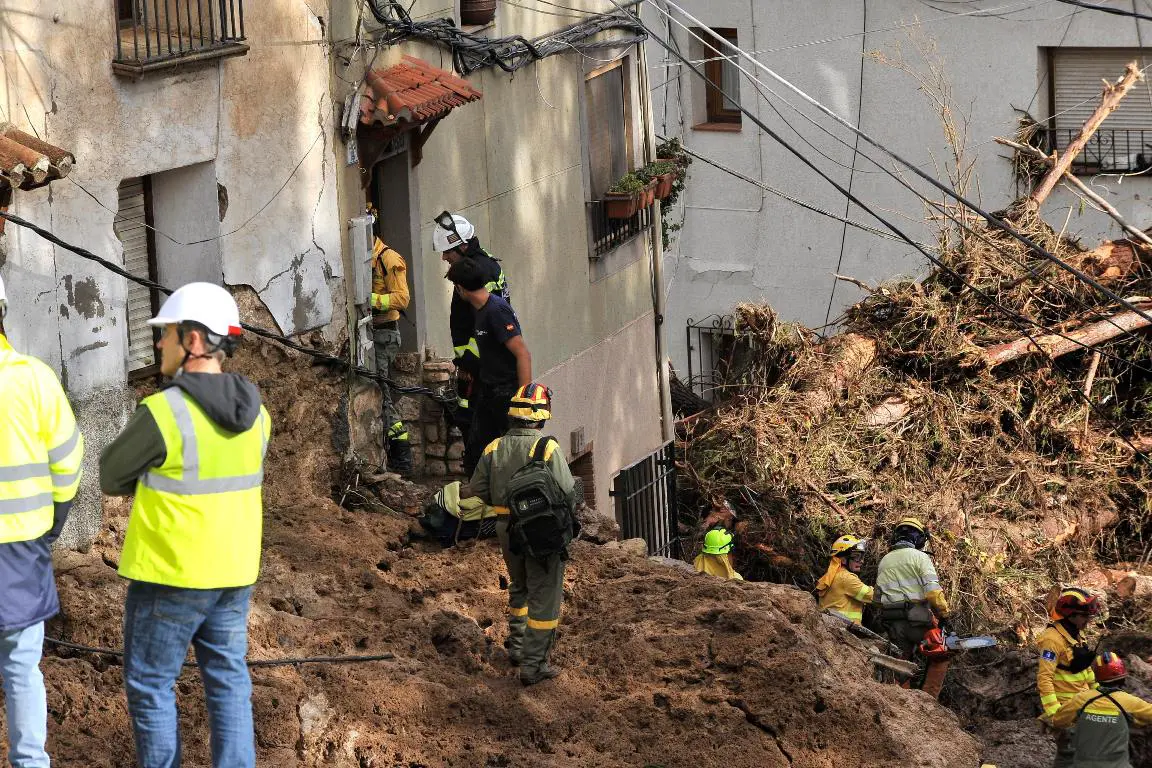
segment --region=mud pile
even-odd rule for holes
[[[450,550],[408,541],[418,494],[414,486],[392,482],[383,493],[388,512],[348,511],[329,499],[339,482],[340,454],[330,436],[340,408],[342,377],[285,357],[276,349],[242,355],[237,366],[261,384],[276,425],[269,461],[264,565],[252,605],[250,659],[395,653],[391,661],[253,669],[254,701],[260,766],[693,766],[949,766],[972,768],[980,757],[977,742],[959,728],[956,717],[923,694],[874,683],[867,656],[844,645],[842,629],[827,626],[805,592],[781,585],[724,582],[651,562],[626,551],[577,543],[567,572],[565,613],[553,660],[564,670],[560,679],[527,690],[520,686],[502,648],[505,595],[498,584],[503,565],[494,542],[470,543]],[[57,763],[69,766],[129,766],[134,764],[119,659],[49,647],[44,669],[49,691],[50,747]],[[86,645],[120,647],[124,585],[114,572],[127,516],[126,504],[113,504],[99,542],[87,553],[61,553],[58,566],[63,615],[48,628],[51,635]],[[187,766],[208,765],[206,718],[198,675],[189,669],[177,683]]]

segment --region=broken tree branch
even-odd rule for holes
[[[1035,338],[1036,343],[1026,338],[988,348],[983,351],[983,360],[990,369],[1031,354],[1043,354],[1052,359],[1087,347],[1091,348],[1130,332],[1142,329],[1152,325],[1142,314],[1132,311],[1126,311],[1062,334],[1046,334]],[[1152,308],[1152,301],[1145,297],[1134,297],[1136,301],[1131,301],[1143,314]]]
[[[1084,124],[1076,138],[1067,146],[1063,154],[1056,158],[1051,170],[1031,194],[1030,199],[1038,206],[1044,202],[1103,121],[1117,108],[1120,102],[1137,81],[1144,78],[1135,61],[1129,63],[1123,76],[1114,84],[1105,81],[1102,102]]]
[[[1070,184],[1086,197],[1099,206],[1111,217],[1128,233],[1141,242],[1152,247],[1152,237],[1127,221],[1118,210],[1069,171],[1065,170],[1064,175],[1064,181]],[[1048,163],[1050,167],[1055,161],[1036,148],[1001,137],[995,137],[995,141],[1033,158]]]

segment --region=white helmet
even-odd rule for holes
[[[5,317],[7,309],[7,300],[4,282],[2,276],[0,276],[0,320]]]
[[[464,217],[454,214],[450,216],[456,230],[454,232],[438,223],[435,227],[433,233],[433,249],[442,253],[463,245],[475,235],[475,227]]]
[[[191,322],[200,324],[216,335],[238,337],[242,332],[237,304],[231,294],[221,286],[204,282],[193,282],[185,285],[173,292],[165,301],[156,317],[148,321],[149,326],[161,326]]]

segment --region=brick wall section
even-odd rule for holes
[[[428,476],[463,475],[462,461],[464,446],[458,431],[448,427],[443,407],[430,399],[424,397],[422,405],[423,472]],[[423,382],[426,387],[435,390],[448,388],[453,368],[451,360],[429,360],[423,364]]]

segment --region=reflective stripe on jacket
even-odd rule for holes
[[[208,418],[196,401],[174,386],[143,399],[163,438],[167,455],[162,465],[149,470],[138,483],[118,573],[125,578],[176,587],[206,589],[247,586],[257,581],[261,551],[263,463],[272,421],[262,405],[258,421],[242,433],[230,433]]]
[[[1091,665],[1081,671],[1074,672],[1066,668],[1073,662],[1076,647],[1086,645],[1076,641],[1060,623],[1052,623],[1037,637],[1036,646],[1040,654],[1037,671],[1037,687],[1043,712],[1050,717],[1066,702],[1081,692],[1097,688]]]
[[[399,320],[401,310],[407,309],[410,302],[410,294],[407,281],[407,265],[402,256],[377,238],[375,242],[372,263],[372,293],[370,299],[372,309],[386,322]]]
[[[912,546],[898,545],[881,560],[878,569],[875,589],[883,605],[924,602],[931,603],[936,613],[943,617],[948,615],[949,608],[943,593],[935,566],[930,556]]]
[[[834,613],[855,623],[861,623],[864,605],[872,601],[874,594],[874,589],[866,585],[853,573],[846,569],[842,569],[836,575],[830,587],[820,596],[819,601],[820,608]]]
[[[1127,692],[1111,688],[1102,688],[1098,690],[1085,690],[1068,699],[1050,719],[1054,726],[1064,728],[1075,726],[1074,742],[1076,755],[1075,764],[1103,768],[1131,768],[1129,745],[1129,726],[1144,727],[1152,723],[1152,704]]]
[[[53,371],[38,359],[16,353],[4,337],[0,336],[0,421],[0,543],[30,541],[39,538],[53,527],[55,502],[69,502],[75,497],[79,483],[83,453],[83,441],[69,403]]]

